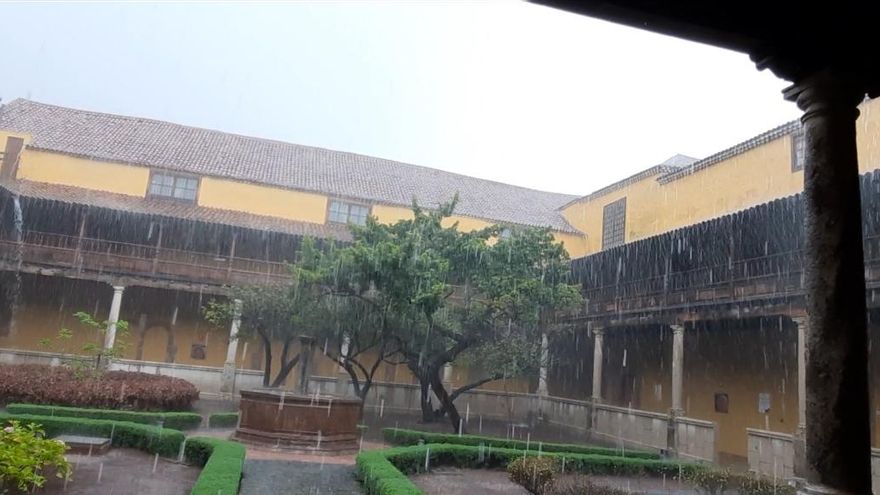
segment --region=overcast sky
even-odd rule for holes
[[[152,118],[388,158],[540,189],[584,194],[656,164],[677,152],[701,158],[799,116],[795,106],[783,100],[779,91],[787,84],[766,72],[758,72],[747,56],[620,26],[540,6],[518,2],[406,4],[402,2],[358,3],[170,4],[0,4],[2,58],[0,92],[4,102],[19,96],[53,104]]]

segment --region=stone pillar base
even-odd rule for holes
[[[226,362],[224,365],[221,378],[220,394],[234,394],[235,373],[236,371],[234,362]]]

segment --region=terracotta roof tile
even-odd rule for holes
[[[386,204],[409,206],[414,198],[427,207],[432,207],[449,200],[457,192],[461,198],[456,213],[508,223],[550,227],[559,231],[576,232],[556,209],[577,196],[539,191],[399,162],[356,154],[245,136],[148,119],[85,111],[18,99],[0,108],[0,128],[32,134],[31,147],[96,159],[163,168],[201,175],[217,176]]]

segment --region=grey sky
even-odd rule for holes
[[[756,69],[746,56],[519,2],[411,4],[389,1],[384,3],[144,4],[1,4],[3,67],[0,71],[0,96],[6,102],[18,96],[68,106],[161,119],[203,127],[373,155],[546,190],[584,194],[658,163],[676,152],[702,157],[799,116],[794,104],[783,101],[780,92],[786,83]]]

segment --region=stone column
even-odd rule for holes
[[[233,301],[233,312],[232,321],[230,326],[229,341],[227,348],[227,354],[222,374],[220,392],[224,394],[234,395],[237,350],[238,346],[238,333],[240,325],[242,302],[239,298]]]
[[[107,322],[107,327],[104,338],[104,350],[106,351],[112,349],[115,343],[117,324],[118,323],[123,293],[125,286],[113,286],[113,293],[110,310]]]
[[[347,396],[351,379],[351,378],[347,371],[340,365],[337,370],[336,395],[341,396]],[[350,338],[346,334],[341,342],[340,357],[343,358],[348,354],[350,347]]]
[[[864,262],[855,121],[858,115],[857,105],[865,94],[845,76],[825,70],[799,81],[785,91],[785,97],[796,102],[805,113],[802,117],[805,147],[804,185],[806,306],[810,329],[806,336],[806,422],[806,483],[803,493],[871,493],[870,428]]]
[[[549,394],[547,382],[548,370],[547,368],[549,360],[549,343],[546,333],[542,333],[541,339],[541,350],[537,394],[540,397],[547,397]]]
[[[805,351],[806,335],[808,331],[808,319],[805,317],[793,317],[792,320],[797,328],[797,370],[798,412],[798,424],[793,438],[794,458],[794,473],[795,477],[803,479],[806,475],[805,440],[806,410],[806,355]]]
[[[603,356],[603,351],[604,329],[599,328],[593,329],[594,339],[593,373],[592,380],[592,401],[595,403],[600,403],[602,399],[602,388]]]
[[[684,325],[670,325],[673,332],[672,363],[672,377],[671,406],[672,411],[676,414],[683,414],[682,400],[683,378]]]

